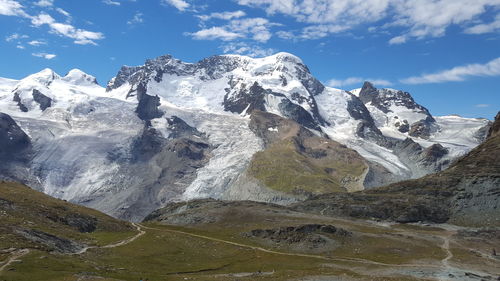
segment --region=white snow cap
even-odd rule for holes
[[[92,85],[97,84],[97,81],[95,77],[86,73],[81,70],[77,69],[71,69],[66,76],[61,79],[65,81],[77,85]]]
[[[30,75],[22,80],[35,80],[36,82],[44,84],[52,81],[61,78],[58,74],[51,69],[50,68],[46,68],[41,71],[37,73]]]

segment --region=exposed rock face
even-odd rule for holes
[[[9,115],[0,112],[0,161],[20,161],[24,162],[29,160],[30,155],[32,147],[30,138],[26,134]]]
[[[164,113],[159,110],[160,102],[160,98],[157,96],[152,96],[147,94],[146,86],[142,83],[137,86],[137,98],[139,102],[137,107],[136,112],[139,118],[146,121],[157,118],[161,117]]]
[[[432,131],[433,125],[433,119],[427,118],[428,119],[418,121],[418,122],[412,124],[410,129],[408,133],[409,133],[410,136],[417,137],[424,139],[430,138],[429,137]]]
[[[32,176],[29,174],[28,169],[30,162],[33,156],[33,149],[31,139],[26,134],[9,115],[0,112],[0,179],[11,180],[26,183],[30,183],[34,186],[37,186],[32,181]]]
[[[335,242],[332,238],[332,236],[343,237],[348,237],[352,236],[352,233],[346,230],[331,225],[309,224],[297,226],[283,227],[272,229],[255,229],[244,234],[246,237],[255,238],[266,240],[274,244],[290,246],[294,247],[301,246],[311,249],[320,248],[331,248]]]
[[[287,99],[283,99],[283,101],[279,104],[279,108],[282,114],[286,117],[308,128],[316,130],[321,131],[317,123],[309,113],[301,107],[291,102]]]
[[[495,122],[493,123],[489,129],[487,136],[487,138],[490,138],[496,136],[500,131],[500,112],[496,115],[495,120]]]
[[[341,228],[336,227],[331,225],[311,224],[304,225],[298,226],[283,227],[275,229],[255,229],[245,234],[251,237],[255,237],[272,240],[274,242],[279,243],[283,242],[291,244],[301,242],[309,237],[306,236],[315,233],[330,234],[334,234],[342,236],[351,236],[352,233]]]
[[[243,84],[239,90],[239,92],[230,95],[230,88],[225,89],[229,92],[224,96],[224,110],[241,114],[244,110],[246,113],[250,113],[254,110],[265,110],[264,103],[264,99],[267,92],[255,81],[254,84],[247,88],[247,85]]]
[[[65,254],[76,253],[81,250],[86,246],[71,240],[55,236],[55,235],[32,229],[23,229],[21,228],[14,231],[26,239],[39,244],[45,245],[49,251],[53,251]]]
[[[33,89],[32,95],[35,102],[37,102],[39,105],[41,110],[43,111],[50,107],[51,107],[52,101],[52,99],[46,96],[36,89]]]
[[[423,176],[427,174],[437,172],[442,170],[450,164],[449,160],[443,158],[448,154],[448,150],[439,144],[434,144],[427,148],[424,148],[410,138],[408,138],[403,141],[394,142],[393,150],[406,165],[412,168],[413,176],[416,178]]]
[[[195,136],[201,138],[206,138],[205,134],[204,134],[200,132],[195,128],[189,125],[183,120],[180,118],[176,116],[171,116],[173,117],[167,118],[169,133],[168,137],[171,138],[176,139],[174,138],[190,137]]]
[[[363,103],[361,99],[355,96],[351,95],[352,99],[347,103],[347,109],[350,114],[355,120],[361,120],[356,130],[356,135],[360,137],[374,142],[381,146],[386,147],[390,146],[390,143],[387,139],[381,132],[376,125],[370,113],[367,109]]]
[[[13,101],[16,102],[19,108],[22,112],[28,112],[28,108],[23,104],[20,96],[18,92],[14,93],[13,97]]]

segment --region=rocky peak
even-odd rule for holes
[[[415,102],[413,98],[410,93],[399,90],[387,89],[378,89],[369,82],[365,82],[359,94],[359,98],[366,104],[370,103],[376,107],[380,110],[385,113],[391,112],[391,106],[399,106],[404,107],[408,109],[414,110],[418,112],[426,114],[432,118],[428,110],[424,107]]]

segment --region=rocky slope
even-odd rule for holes
[[[272,56],[256,59],[236,55],[213,56],[194,63],[183,62],[168,55],[149,60],[142,66],[123,67],[105,88],[98,85],[95,78],[79,70],[73,70],[63,77],[47,69],[20,80],[0,79],[0,142],[7,144],[0,146],[0,178],[20,181],[50,195],[98,209],[116,217],[137,221],[168,202],[208,197],[239,200],[244,199],[288,204],[321,193],[369,188],[438,171],[483,141],[489,120],[454,117],[434,117],[423,107],[417,104],[408,93],[392,90],[379,90],[368,83],[360,90],[350,92],[326,87],[312,75],[308,68],[299,58],[287,53],[279,53]],[[303,184],[313,179],[317,190]],[[298,177],[289,177],[291,169]],[[272,162],[276,156],[283,161]]]
[[[444,171],[415,180],[405,181],[381,188],[350,194],[339,194],[321,195],[294,205],[291,209],[324,214],[391,220],[399,222],[413,222],[424,221],[440,223],[448,222],[461,225],[472,226],[500,226],[500,164],[498,160],[500,156],[500,114],[499,112],[489,132],[486,141],[463,157],[459,159]]]

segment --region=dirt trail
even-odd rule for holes
[[[116,243],[107,245],[100,247],[101,248],[113,248],[125,245],[130,243],[134,241],[146,233],[146,231],[142,230],[140,225],[136,224],[137,223],[132,223],[133,226],[137,228],[136,229],[139,233],[132,237],[121,241]]]
[[[17,260],[20,258],[28,254],[31,251],[28,249],[20,249],[18,250],[13,252],[12,254],[5,262],[0,268],[0,274],[2,273],[5,268],[6,268],[11,264],[15,262],[19,262],[21,260]]]
[[[142,228],[155,230],[160,231],[164,231],[173,233],[186,235],[231,245],[250,249],[272,254],[288,256],[311,258],[325,260],[330,261],[351,262],[390,267],[406,267],[411,268],[415,267],[420,268],[441,268],[441,265],[429,264],[390,264],[363,259],[357,258],[336,258],[323,256],[319,255],[315,255],[295,253],[291,253],[275,251],[267,249],[260,247],[252,246],[235,242],[220,239],[211,237],[177,230],[163,229],[148,227],[141,225]]]
[[[450,237],[454,234],[452,233],[442,237],[443,241],[443,243],[441,246],[441,247],[447,254],[447,256],[442,260],[442,264],[444,268],[448,269],[452,268],[451,267],[449,263],[449,260],[453,258],[453,254],[450,250]]]
[[[131,224],[135,227],[138,232],[138,234],[134,235],[134,236],[118,242],[116,243],[106,245],[102,246],[92,246],[86,247],[77,252],[71,254],[76,255],[82,254],[84,253],[91,249],[96,249],[100,248],[102,249],[113,248],[121,246],[126,245],[134,241],[146,233],[144,230],[142,230],[141,226],[135,223]]]

